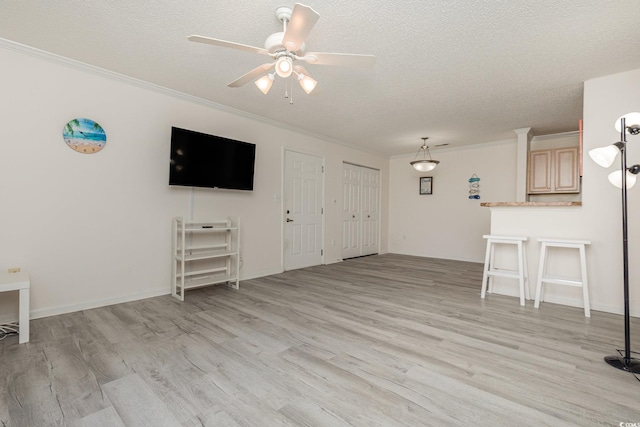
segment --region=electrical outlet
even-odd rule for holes
[[[15,268],[10,268],[8,269],[8,273],[16,273],[20,272],[20,268],[18,267],[13,267]]]

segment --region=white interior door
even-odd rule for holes
[[[285,154],[284,173],[284,237],[284,270],[290,270],[322,264],[322,250],[323,228],[322,216],[323,212],[322,202],[323,198],[323,159],[319,157],[286,150]]]
[[[344,259],[379,253],[379,215],[380,171],[343,162],[342,239],[342,258]]]
[[[362,167],[361,170],[362,181],[361,188],[362,199],[361,204],[362,220],[361,243],[362,241],[361,255],[369,255],[379,253],[379,238],[378,234],[379,226],[379,204],[380,182],[380,171]]]
[[[360,240],[361,222],[360,200],[361,188],[361,171],[359,167],[351,164],[343,163],[343,178],[342,182],[343,186],[342,215],[342,245],[341,256],[343,259],[361,256]]]

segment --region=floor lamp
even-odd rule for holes
[[[616,127],[621,133],[621,141],[609,146],[590,150],[589,155],[599,166],[610,167],[619,151],[621,155],[621,170],[611,173],[608,178],[610,182],[621,189],[622,197],[622,223],[623,245],[623,270],[624,304],[625,344],[624,356],[617,355],[605,356],[605,362],[614,367],[632,373],[640,373],[640,360],[631,357],[630,342],[629,286],[629,264],[627,232],[627,190],[635,184],[636,176],[640,171],[640,165],[635,165],[627,169],[626,138],[627,133],[634,135],[640,134],[640,113],[630,113],[621,117],[616,123]]]

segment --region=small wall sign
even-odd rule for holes
[[[420,179],[419,190],[419,194],[422,195],[430,195],[432,194],[433,186],[433,177],[421,177]]]
[[[68,122],[63,129],[63,137],[68,146],[74,150],[81,153],[88,154],[96,153],[102,150],[106,144],[106,134],[103,128],[97,123],[92,120],[84,118],[77,118]]]

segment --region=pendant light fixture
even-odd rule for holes
[[[429,148],[426,144],[427,137],[422,137],[423,143],[416,154],[413,161],[410,162],[416,171],[423,172],[427,172],[433,170],[440,162],[436,160],[431,159]],[[421,151],[423,152],[423,159],[416,160]],[[429,158],[427,160],[427,154]]]

